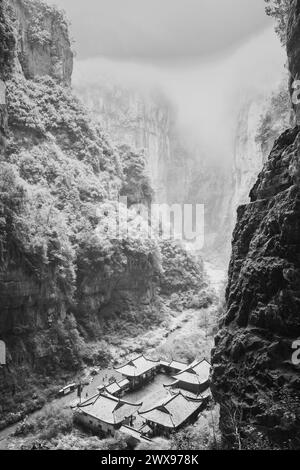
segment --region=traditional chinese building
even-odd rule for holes
[[[169,386],[174,389],[180,389],[185,390],[194,394],[199,395],[205,391],[209,386],[210,369],[211,367],[210,363],[206,360],[201,361],[195,361],[180,372],[173,376],[175,380],[175,382]]]
[[[188,364],[177,361],[173,361],[169,362],[165,361],[160,361],[160,368],[161,372],[172,375],[176,374],[182,371],[187,368]]]
[[[130,382],[126,379],[124,379],[120,381],[119,382],[115,381],[106,385],[103,385],[99,387],[98,388],[99,393],[107,393],[114,396],[118,397],[122,397],[126,392],[130,390]]]
[[[141,387],[150,381],[154,379],[155,376],[159,369],[160,365],[159,361],[155,361],[147,359],[142,355],[135,359],[130,361],[123,366],[114,369],[121,374],[123,378],[128,380],[130,384],[130,391]]]
[[[137,404],[124,401],[114,397],[105,393],[100,393],[76,406],[74,414],[75,420],[87,428],[101,436],[112,435],[124,425],[132,425],[135,419],[135,415],[143,404],[141,403]]]
[[[172,433],[177,431],[188,424],[192,424],[197,418],[200,412],[205,406],[202,399],[192,398],[185,396],[180,392],[152,409],[139,413],[145,423],[151,430],[151,437],[162,436],[169,437]]]

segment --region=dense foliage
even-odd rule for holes
[[[8,24],[7,16],[4,16],[4,8],[8,8],[6,2],[0,2],[0,79],[6,79],[11,71],[12,70],[12,66],[14,54],[14,50],[15,40],[12,29],[9,23]]]
[[[181,244],[176,241],[168,240],[163,240],[160,244],[162,255],[162,262],[163,272],[161,282],[161,290],[163,294],[186,292],[187,290],[199,292],[204,283],[203,274],[203,267],[202,262],[196,262],[194,256],[189,254],[187,250]]]
[[[128,228],[122,226],[118,237],[114,232],[120,187],[129,188],[126,179],[130,172],[130,161],[122,163],[120,154],[111,144],[100,128],[92,122],[88,114],[69,88],[62,86],[50,77],[27,80],[20,74],[15,74],[7,84],[7,95],[9,131],[6,153],[0,157],[0,254],[4,273],[18,263],[18,276],[23,276],[23,282],[35,283],[38,289],[43,286],[39,299],[42,310],[41,331],[36,330],[32,323],[13,325],[11,332],[14,336],[5,338],[11,355],[16,355],[25,348],[22,358],[25,362],[34,357],[35,371],[49,376],[44,387],[46,391],[56,370],[75,371],[83,362],[100,364],[109,361],[109,353],[103,348],[94,347],[93,352],[85,345],[83,339],[95,334],[94,317],[102,306],[100,301],[95,312],[84,306],[78,310],[75,305],[80,302],[82,282],[89,276],[87,283],[93,283],[100,298],[99,288],[107,289],[106,303],[119,283],[120,273],[130,278],[132,269],[139,273],[139,281],[149,277],[149,283],[160,267],[158,242],[147,237],[148,223],[133,209],[129,209]],[[13,408],[16,417],[26,412],[16,401],[20,391],[17,387],[14,396],[3,396],[1,401],[3,413]],[[11,390],[28,375],[25,367],[11,378]],[[108,321],[99,332],[98,339],[104,331],[109,335]],[[136,308],[133,321],[136,325],[143,316],[138,317]],[[144,167],[141,156],[136,156],[136,161],[141,161],[141,173]],[[118,308],[120,313],[127,309],[125,303]],[[28,396],[28,404],[33,400]]]
[[[81,105],[68,89],[59,85],[51,77],[29,81],[20,76],[16,76],[8,84],[8,108],[11,133],[5,165],[1,167],[2,204],[7,208],[7,201],[16,200],[15,192],[19,192],[18,201],[10,211],[10,223],[11,231],[7,239],[15,239],[37,268],[49,264],[57,264],[59,276],[65,283],[66,290],[73,291],[77,267],[83,270],[105,270],[107,274],[127,265],[127,255],[148,256],[157,251],[155,243],[147,237],[147,223],[134,211],[129,211],[128,232],[120,233],[118,239],[114,234],[118,206],[115,201],[122,186],[122,194],[127,195],[141,177],[141,191],[148,196],[151,190],[147,178],[143,175],[145,168],[144,157],[128,151],[122,153],[122,164],[118,153],[110,144],[99,128],[93,124]],[[4,209],[3,225],[7,213]]]
[[[285,45],[286,43],[287,26],[288,16],[291,5],[292,0],[265,0],[266,4],[267,2],[266,11],[267,15],[275,18],[276,22],[275,30],[279,37],[282,44]]]
[[[153,191],[149,177],[147,174],[146,160],[143,152],[137,153],[127,146],[121,146],[119,149],[121,157],[123,172],[125,177],[121,189],[120,194],[127,197],[129,206],[136,204],[144,204],[148,207],[150,205],[153,197]]]
[[[286,128],[290,127],[291,113],[290,111],[291,107],[287,81],[285,78],[280,84],[277,90],[273,92],[270,98],[266,112],[263,113],[257,130],[256,141],[261,147],[263,154],[268,155],[270,152],[275,141],[282,130]]]
[[[0,77],[6,80],[7,103],[0,119],[4,119],[5,148],[0,156],[0,267],[2,288],[0,292],[4,305],[5,340],[8,353],[9,371],[0,369],[0,428],[11,423],[40,407],[57,392],[58,388],[86,363],[90,365],[107,366],[113,358],[109,345],[120,345],[120,337],[136,337],[164,320],[165,306],[159,296],[159,281],[165,290],[171,285],[173,291],[189,289],[193,291],[201,289],[201,268],[185,253],[184,248],[160,246],[158,239],[149,237],[149,222],[138,205],[149,206],[153,196],[144,153],[125,147],[115,148],[99,126],[95,123],[68,86],[72,59],[64,15],[40,0],[21,0],[16,7],[21,9],[21,19],[11,10],[5,19],[0,5]],[[47,70],[52,76],[35,76],[35,67],[49,61]],[[58,65],[68,68],[67,81],[52,69]],[[55,413],[51,413],[41,424],[46,427],[48,418],[50,436]],[[127,196],[129,208],[118,204],[119,196]],[[63,439],[60,445],[65,448],[74,444],[72,436],[70,443]],[[12,25],[21,29],[12,33],[7,17],[12,18]],[[176,272],[176,263],[182,263],[183,272]],[[39,433],[40,424],[35,423],[34,432]],[[22,37],[24,48],[15,43]],[[108,449],[116,443],[107,442]],[[87,444],[81,442],[79,449]]]

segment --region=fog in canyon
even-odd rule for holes
[[[292,110],[288,83],[289,77],[299,77],[300,0],[292,0],[286,54],[274,32],[274,23],[265,13],[263,0],[85,0],[54,0],[55,5],[66,9],[66,15],[52,6],[53,0],[0,0],[0,83],[4,91],[0,108],[0,337],[5,349],[0,365],[0,449],[123,449],[130,446],[118,432],[118,426],[101,428],[101,414],[87,424],[87,434],[76,421],[90,397],[98,397],[113,384],[122,397],[147,406],[161,404],[171,395],[190,393],[192,399],[201,397],[202,411],[178,424],[175,434],[162,432],[165,449],[181,450],[182,442],[190,449],[290,447],[299,430],[298,369],[292,361],[293,343],[300,335],[299,174],[299,109]],[[149,237],[150,219],[140,214],[154,203],[205,205],[205,242],[203,247],[162,237],[159,229]],[[138,359],[157,364],[154,375],[141,374],[141,382],[119,380],[123,364],[133,364]],[[129,216],[116,237],[115,216],[120,198],[126,196],[128,204],[120,207]],[[174,370],[195,372],[199,380],[188,382],[174,381]],[[131,429],[141,443],[144,438],[139,414]],[[146,433],[154,450],[157,429],[150,426]],[[289,9],[282,11],[283,37]],[[196,370],[197,364],[205,365],[204,380]]]
[[[135,148],[146,150],[149,171],[155,191],[155,200],[161,203],[189,203],[205,205],[206,217],[204,251],[216,252],[225,264],[228,260],[231,235],[235,220],[236,206],[248,201],[248,193],[274,140],[271,135],[267,148],[261,150],[259,128],[269,105],[268,101],[285,79],[285,55],[271,26],[257,35],[218,55],[172,60],[119,60],[96,57],[75,61],[73,84],[77,92],[94,116],[118,144],[126,143]]]

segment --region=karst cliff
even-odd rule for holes
[[[164,253],[171,253],[173,248],[162,250],[159,240],[147,237],[148,222],[139,218],[133,204],[149,205],[154,194],[147,172],[144,154],[133,151],[126,145],[116,148],[107,135],[86,111],[71,89],[73,58],[66,18],[57,9],[37,0],[6,0],[0,2],[0,269],[0,339],[5,341],[7,349],[7,365],[0,368],[0,426],[4,426],[21,418],[27,413],[43,405],[46,399],[55,395],[59,383],[63,384],[86,363],[106,363],[110,360],[107,341],[115,334],[136,334],[164,320],[164,305],[158,293],[165,276],[169,275]],[[186,281],[179,287],[184,292],[188,284],[198,291],[203,282],[202,268],[191,260],[186,252],[179,250]],[[116,232],[117,205],[119,196],[128,196],[128,232]],[[92,340],[96,345],[88,347]]]
[[[212,361],[212,380],[214,396],[221,406],[221,427],[224,439],[240,448],[256,445],[260,448],[279,445],[288,448],[298,448],[300,435],[300,409],[299,400],[300,382],[299,367],[293,359],[294,343],[300,336],[300,231],[299,144],[300,133],[298,125],[279,136],[250,193],[250,202],[239,207],[236,226],[233,235],[231,260],[229,270],[229,280],[226,295],[226,313],[221,322],[221,328],[216,338]],[[289,21],[287,50],[292,79],[299,76],[299,34],[300,2],[294,0]],[[278,116],[281,125],[282,116]]]

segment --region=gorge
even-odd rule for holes
[[[185,125],[180,88],[170,86],[170,72],[158,76],[147,68],[141,73],[134,64],[129,70],[104,59],[74,60],[66,17],[57,8],[39,0],[2,0],[0,4],[0,78],[5,90],[5,99],[0,105],[0,336],[7,346],[7,363],[0,371],[0,442],[26,427],[26,417],[53,401],[60,387],[72,380],[80,381],[98,368],[98,377],[87,391],[95,393],[97,381],[112,373],[112,366],[141,353],[164,359],[189,362],[205,357],[212,360],[213,421],[220,411],[220,426],[213,430],[222,448],[297,448],[299,444],[299,366],[292,362],[293,345],[300,335],[299,310],[299,106],[290,107],[291,80],[299,79],[300,1],[292,0],[289,15],[287,41],[289,75],[274,69],[272,78],[262,88],[259,83],[230,96],[230,118],[223,128],[217,126],[225,116],[210,102],[210,114],[221,114],[216,121],[207,113],[207,126],[216,123],[208,135],[204,115],[198,123],[192,107],[193,131]],[[205,204],[205,245],[202,249],[173,241],[147,238],[148,221],[141,217],[136,205],[149,207],[152,202],[172,204]],[[119,196],[128,197],[131,234],[114,239],[112,214],[116,213]],[[51,441],[54,448],[59,448],[56,439],[73,448],[82,440],[83,448],[113,444],[84,439],[70,426]],[[201,431],[212,426],[208,412],[205,420],[171,443],[176,447],[194,433],[203,447],[212,446],[211,429],[202,440]],[[230,255],[226,300],[223,299]],[[199,106],[192,89],[189,108],[193,100]],[[29,447],[38,438],[34,435],[29,438]],[[238,52],[243,57],[250,49]]]

